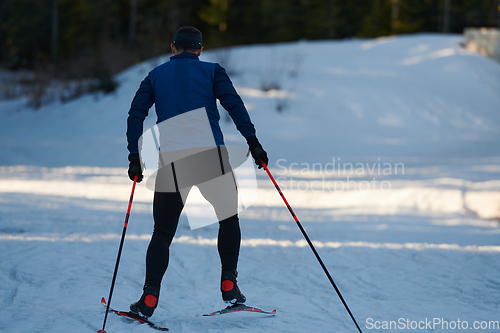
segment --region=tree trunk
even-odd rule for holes
[[[52,22],[51,27],[51,59],[52,63],[55,63],[57,59],[58,33],[58,27],[59,23],[58,12],[58,0],[52,0],[52,9],[51,18]]]
[[[448,33],[450,30],[450,14],[451,0],[444,0],[444,7],[443,26],[443,33]]]
[[[129,42],[131,45],[135,42],[136,28],[136,24],[137,4],[137,0],[130,0],[130,4],[129,25]]]
[[[396,33],[397,31],[397,23],[399,19],[399,0],[392,0],[391,11],[391,28],[393,33]]]

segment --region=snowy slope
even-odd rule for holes
[[[259,139],[269,153],[272,170],[339,287],[364,332],[404,331],[371,328],[369,323],[387,321],[466,320],[470,329],[476,321],[498,321],[500,274],[500,150],[500,64],[460,48],[460,35],[416,35],[367,40],[308,42],[240,47],[203,53],[202,60],[219,61],[229,70],[256,126]],[[48,105],[36,111],[26,108],[24,100],[0,101],[0,303],[0,332],[95,332],[102,326],[103,310],[98,300],[108,293],[131,185],[126,175],[125,121],[128,108],[139,83],[151,68],[169,59],[165,56],[133,67],[117,76],[120,86],[113,95],[90,95],[63,105]],[[279,310],[275,318],[244,313],[211,319],[199,315],[223,307],[218,288],[220,273],[216,245],[217,229],[215,225],[191,231],[184,216],[172,246],[170,266],[163,283],[160,304],[152,319],[176,332],[351,332],[357,331],[273,187],[262,171],[258,171],[259,196],[253,206],[241,214],[243,238],[238,281],[250,305]],[[123,310],[140,296],[144,275],[144,257],[152,227],[151,192],[142,184],[138,185],[112,306]],[[107,332],[152,332],[149,327],[128,323],[115,316],[108,317]],[[221,109],[223,129],[227,143],[244,143]],[[450,331],[441,326],[419,330],[425,332]],[[152,110],[147,124],[156,121]],[[263,92],[263,86],[276,88]]]

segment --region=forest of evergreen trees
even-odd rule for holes
[[[13,69],[20,68],[36,69],[46,67],[57,68],[58,72],[70,77],[98,76],[107,73],[113,74],[134,63],[169,51],[169,44],[177,28],[186,25],[197,26],[204,34],[205,48],[256,43],[268,43],[299,40],[340,39],[355,37],[373,37],[396,34],[423,32],[443,32],[462,33],[465,26],[500,26],[500,0],[230,0],[2,0],[0,4],[0,66]]]

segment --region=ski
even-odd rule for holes
[[[121,316],[137,321],[141,323],[145,323],[149,325],[151,327],[160,331],[168,331],[169,329],[161,326],[152,322],[147,318],[129,311],[127,312],[115,310],[111,308],[110,307],[109,311]],[[107,307],[106,299],[102,296],[101,303],[104,307]]]
[[[260,313],[264,314],[275,315],[276,313],[276,309],[275,309],[271,311],[265,311],[261,309],[253,307],[248,306],[244,304],[234,304],[236,305],[231,305],[221,310],[206,314],[203,314],[203,316],[212,316],[225,314],[230,313],[240,312],[243,311]]]

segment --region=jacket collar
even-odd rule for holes
[[[170,57],[170,60],[181,59],[192,59],[199,60],[197,54],[191,52],[185,51],[180,54]]]

